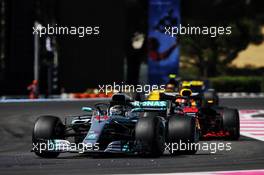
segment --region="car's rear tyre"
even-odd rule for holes
[[[164,151],[165,145],[165,131],[164,126],[161,120],[161,118],[157,117],[144,117],[139,119],[136,125],[135,130],[135,134],[136,142],[139,146],[137,147],[140,147],[139,154],[143,156],[154,157],[158,157],[162,155]]]
[[[195,118],[191,116],[171,116],[169,119],[168,123],[167,140],[170,145],[169,151],[172,155],[185,154],[194,154],[196,153],[198,149],[198,145],[197,144],[199,141],[199,130],[198,130]]]
[[[58,117],[50,116],[40,116],[36,121],[33,130],[32,136],[32,140],[33,144],[38,145],[42,143],[46,144],[47,142],[44,140],[55,139],[63,139],[64,131],[64,126],[61,121]],[[54,158],[58,157],[60,153],[56,152],[52,152],[44,151],[39,152],[39,150],[36,150],[34,151],[37,156],[44,158]]]
[[[239,113],[237,109],[233,109],[225,108],[223,111],[223,128],[224,130],[229,132],[229,136],[226,138],[233,140],[238,140],[240,136],[240,126]]]

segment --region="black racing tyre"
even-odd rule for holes
[[[61,121],[58,117],[50,116],[40,116],[36,121],[33,130],[32,137],[32,141],[35,145],[38,144],[42,143],[46,143],[45,140],[52,139],[63,139],[64,131],[64,126]],[[35,154],[40,157],[45,158],[56,158],[61,153],[57,152],[51,152],[43,151],[41,152],[35,151]]]
[[[229,135],[228,139],[234,140],[238,140],[240,136],[240,124],[239,113],[237,109],[233,109],[225,108],[223,111],[223,128],[224,130],[229,132],[230,135]]]
[[[144,156],[154,157],[158,157],[162,155],[164,151],[165,145],[165,131],[164,126],[160,118],[158,117],[144,117],[139,119],[136,125],[135,130],[135,135],[136,143],[139,145],[140,149],[139,154],[143,155]]]
[[[169,119],[168,123],[167,132],[167,144],[170,144],[170,148],[169,151],[172,155],[185,154],[194,154],[196,153],[198,149],[199,135],[199,131],[196,124],[196,120],[194,117],[190,116],[171,116]]]

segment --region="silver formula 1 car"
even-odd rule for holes
[[[83,107],[83,111],[87,111],[87,115],[73,116],[69,124],[63,124],[59,117],[51,116],[42,116],[37,119],[34,126],[32,137],[33,146],[32,150],[37,155],[44,158],[55,158],[61,153],[65,152],[97,154],[113,153],[134,154],[155,157],[162,155],[164,151],[166,142],[171,143],[186,142],[191,143],[198,142],[199,135],[196,128],[195,119],[192,117],[180,117],[172,115],[167,115],[168,105],[166,101],[133,101],[127,96],[123,94],[117,94],[112,97],[110,103],[99,103],[92,107]],[[197,151],[194,149],[181,152],[185,154],[193,154]],[[173,154],[180,153],[177,151],[173,152]]]

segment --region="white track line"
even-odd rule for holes
[[[211,171],[201,172],[197,172],[183,173],[185,172],[179,173],[155,173],[155,175],[182,175],[180,174],[187,175],[194,175],[192,174],[197,175],[239,175],[237,174],[244,175],[250,175],[248,174],[253,175],[253,174],[256,175],[263,175],[264,173],[264,169],[259,169],[254,170],[242,170],[226,171]],[[152,175],[150,174],[139,174],[142,175]]]
[[[253,115],[264,114],[264,110],[251,110],[253,111],[245,110],[241,110],[240,113],[240,131],[241,135],[252,138],[262,141],[264,141],[264,118],[262,117],[253,117]]]
[[[21,102],[26,103],[43,102],[63,102],[80,101],[102,101],[111,99],[109,98],[85,98],[83,99],[10,99],[0,100],[0,103],[19,103]]]

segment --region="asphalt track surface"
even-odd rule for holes
[[[207,151],[200,151],[195,155],[171,156],[167,154],[159,158],[141,158],[134,156],[100,157],[95,158],[87,156],[75,154],[61,154],[57,159],[45,159],[39,158],[31,152],[31,133],[34,121],[39,116],[49,114],[60,116],[64,118],[69,115],[75,115],[84,113],[79,109],[83,106],[90,105],[95,102],[82,101],[80,102],[77,101],[73,102],[45,102],[23,103],[0,103],[0,134],[1,138],[0,147],[0,174],[74,174],[113,174],[146,173],[161,173],[184,172],[216,171],[221,170],[242,170],[259,169],[264,168],[264,142],[245,137],[241,137],[240,141],[234,141],[230,142],[232,147],[231,151],[220,151],[214,154]],[[247,99],[240,98],[236,99],[221,99],[220,103],[225,106],[236,107],[240,109],[264,109],[264,98],[251,98]],[[209,142],[221,142],[226,143],[228,142],[219,140]]]

